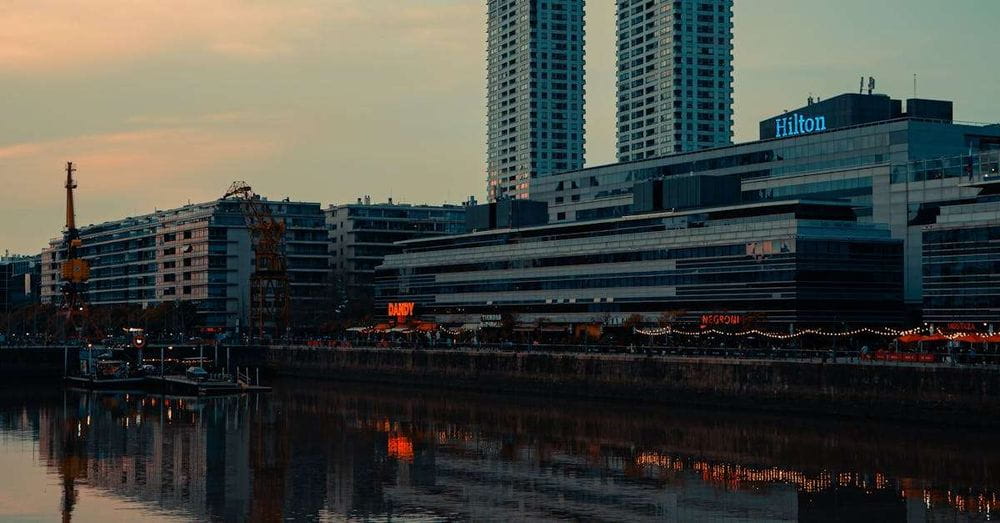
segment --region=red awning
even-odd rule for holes
[[[953,339],[958,341],[970,343],[983,343],[996,341],[1000,341],[1000,336],[995,335],[989,336],[978,334],[970,334],[962,336]]]
[[[898,340],[903,343],[910,343],[932,341],[945,341],[949,339],[945,336],[940,334],[927,335],[915,334],[908,334],[899,337]]]

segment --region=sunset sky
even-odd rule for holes
[[[69,159],[79,164],[78,222],[88,224],[219,197],[233,179],[244,179],[266,196],[329,203],[349,202],[364,194],[407,202],[434,203],[484,197],[485,113],[485,2],[481,0],[283,0],[279,2],[223,0],[0,0],[0,252],[36,253],[62,229],[63,165]],[[917,72],[920,97],[954,99],[957,120],[1000,121],[1000,70],[998,66],[1000,0],[737,0],[735,10],[736,141],[755,140],[758,119],[804,104],[809,93],[825,97],[857,89],[860,75],[876,76],[879,91],[901,98],[912,96],[912,75]],[[596,165],[614,161],[614,1],[587,1],[587,164]]]

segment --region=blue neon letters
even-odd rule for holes
[[[825,116],[806,117],[798,114],[793,114],[790,116],[775,119],[775,137],[778,138],[823,131],[827,130]]]

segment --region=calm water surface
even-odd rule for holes
[[[625,405],[576,401],[547,401],[323,382],[279,381],[272,395],[256,397],[201,399],[127,393],[88,393],[15,385],[0,387],[0,519],[21,521],[250,520],[471,520],[484,521],[561,520],[770,521],[989,521],[998,507],[999,440],[990,432],[714,412],[686,412],[669,408],[641,409]]]

